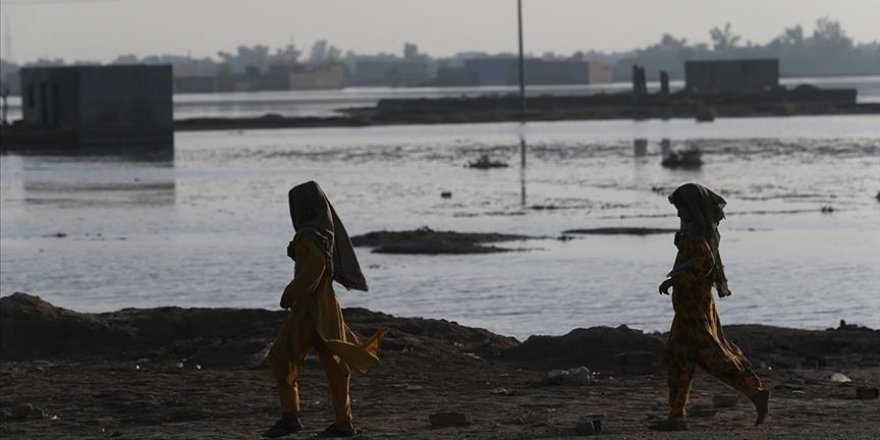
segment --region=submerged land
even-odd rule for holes
[[[526,112],[520,110],[518,99],[510,97],[494,98],[463,98],[384,100],[374,107],[341,109],[341,116],[321,117],[291,117],[272,113],[256,117],[225,118],[221,117],[200,117],[175,120],[174,131],[244,130],[249,129],[347,127],[423,124],[444,124],[534,121],[599,120],[628,119],[670,119],[677,118],[711,120],[715,118],[844,115],[880,114],[880,103],[847,104],[819,101],[793,101],[783,100],[767,102],[729,101],[707,104],[699,100],[686,100],[670,103],[659,102],[643,105],[629,103],[629,96],[616,97],[608,95],[615,98],[589,97],[544,97],[530,98]]]
[[[742,400],[717,406],[731,391],[705,373],[699,373],[692,392],[690,432],[660,433],[646,430],[650,420],[666,415],[666,391],[663,361],[663,336],[621,326],[577,329],[564,336],[535,336],[523,341],[439,319],[402,318],[363,309],[345,309],[347,320],[355,330],[366,335],[383,326],[392,330],[383,347],[382,363],[370,376],[352,378],[355,416],[361,439],[515,439],[576,437],[579,421],[602,418],[602,438],[627,439],[695,439],[718,438],[759,439],[876,439],[880,434],[880,405],[870,391],[880,385],[880,331],[842,323],[836,328],[818,331],[752,325],[724,327],[727,335],[744,349],[772,394],[770,419],[763,427],[752,427],[754,413],[750,403]],[[0,438],[254,438],[274,421],[277,406],[273,386],[261,357],[285,316],[285,311],[164,307],[89,314],[62,309],[31,295],[17,293],[0,299],[0,387]],[[294,438],[305,438],[329,424],[330,413],[326,382],[315,358],[307,358],[301,383],[307,431]],[[585,366],[592,372],[590,380],[557,385],[547,379],[549,371]],[[464,426],[432,427],[428,417],[441,411],[459,412],[468,421]]]

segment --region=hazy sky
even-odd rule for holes
[[[8,57],[7,35],[12,34],[12,60],[19,62],[44,57],[108,61],[121,54],[189,54],[214,57],[219,50],[233,50],[238,45],[266,44],[274,49],[293,41],[300,49],[308,49],[316,39],[324,38],[337,47],[362,53],[391,52],[400,53],[404,42],[416,42],[422,51],[441,57],[465,50],[516,51],[516,0],[93,0],[0,0],[3,18],[2,44],[3,58]],[[527,52],[553,51],[563,53],[593,49],[607,51],[633,49],[656,42],[664,32],[696,42],[708,42],[708,29],[729,22],[742,39],[765,43],[789,27],[800,24],[810,33],[817,18],[826,16],[839,21],[850,36],[860,42],[880,40],[880,0],[523,0]]]

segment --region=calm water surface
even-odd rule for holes
[[[285,193],[293,185],[312,178],[321,182],[352,234],[425,226],[462,231],[495,231],[545,236],[542,240],[505,244],[529,251],[477,256],[408,256],[359,253],[371,287],[370,293],[340,293],[341,302],[399,315],[445,318],[519,337],[538,333],[561,334],[575,327],[625,324],[649,330],[667,329],[672,315],[669,299],[656,294],[656,286],[669,269],[675,252],[671,234],[646,237],[601,236],[556,240],[565,229],[613,226],[677,227],[677,218],[665,197],[677,184],[699,180],[727,197],[729,218],[722,224],[722,252],[735,296],[718,302],[723,323],[764,323],[806,328],[834,327],[840,319],[880,328],[880,202],[880,116],[718,119],[709,125],[682,120],[640,122],[614,121],[481,124],[195,133],[177,134],[174,158],[1,156],[0,295],[26,290],[62,306],[87,312],[163,305],[273,308],[293,269],[284,251],[292,234]],[[660,167],[660,139],[671,138],[672,148],[700,146],[706,163],[700,171],[671,171]],[[483,153],[512,165],[508,168],[480,172],[463,166]],[[633,138],[649,139],[646,155],[635,155]],[[527,144],[526,169],[520,167],[521,137]],[[440,191],[452,191],[452,199],[441,199]],[[833,214],[820,213],[822,206],[834,207]]]

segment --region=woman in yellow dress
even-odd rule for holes
[[[294,279],[285,287],[279,306],[291,311],[279,331],[267,356],[267,361],[278,386],[282,414],[280,419],[268,430],[263,433],[264,437],[275,438],[291,434],[304,429],[299,417],[300,403],[297,382],[302,361],[309,351],[314,351],[327,375],[336,420],[317,437],[351,437],[357,434],[352,423],[351,401],[349,393],[350,369],[366,375],[377,363],[380,344],[388,330],[382,330],[364,343],[346,324],[332,286],[333,280],[347,288],[367,291],[367,285],[345,228],[318,184],[312,181],[294,187],[288,194],[292,221],[296,233],[288,248],[288,254],[295,262]]]
[[[669,418],[650,426],[658,430],[686,430],[687,426],[684,420],[686,405],[696,366],[699,366],[748,398],[754,403],[757,413],[756,425],[763,423],[768,412],[769,391],[763,388],[761,382],[751,369],[748,361],[739,348],[724,338],[711,290],[713,285],[721,298],[731,295],[718,249],[720,238],[717,225],[724,217],[723,209],[726,203],[722,197],[702,185],[690,183],[679,186],[668,199],[677,209],[682,224],[674,239],[678,251],[672,271],[659,288],[661,294],[668,294],[669,287],[673,289],[672,299],[675,314],[667,344],[668,379],[670,412]]]

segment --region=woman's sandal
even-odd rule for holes
[[[262,433],[263,438],[276,438],[285,436],[299,432],[304,428],[303,424],[297,419],[289,419],[281,418],[270,428]]]
[[[334,438],[355,437],[358,433],[352,426],[346,427],[339,427],[336,423],[332,423],[334,424],[329,425],[325,430],[315,435],[315,438]]]

